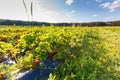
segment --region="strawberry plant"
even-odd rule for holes
[[[50,59],[57,60],[55,59],[65,60],[65,62],[56,67],[54,73],[51,73],[48,80],[77,80],[119,80],[120,78],[119,74],[120,72],[120,57],[119,59],[120,53],[119,55],[120,50],[120,46],[119,45],[120,41],[119,37],[120,33],[119,28],[90,28],[86,27],[82,28],[78,27],[70,28],[72,27],[53,27],[51,24],[51,27],[11,27],[1,27],[0,32],[0,79],[7,77],[7,78],[12,80],[17,75],[13,75],[11,74],[12,72],[17,70],[17,71],[34,69],[35,68],[45,61]],[[17,62],[13,63],[15,64],[10,65],[2,64],[4,60],[5,55],[6,55],[9,54],[11,59]]]

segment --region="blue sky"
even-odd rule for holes
[[[31,1],[33,1],[33,19],[34,21],[49,22],[84,22],[101,21],[105,21],[120,20],[120,0],[24,0],[25,1],[28,8],[29,14],[30,17],[30,5]],[[0,0],[0,19],[6,19],[19,20],[23,20],[27,21],[31,19],[28,19],[23,5],[22,2],[22,0]]]

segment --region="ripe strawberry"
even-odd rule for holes
[[[40,64],[40,60],[39,59],[35,59],[34,64],[39,65]]]
[[[1,78],[0,76],[0,80],[4,80]]]
[[[1,74],[0,76],[0,80],[3,80],[3,76]]]

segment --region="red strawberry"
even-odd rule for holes
[[[3,76],[1,74],[0,76],[0,80],[3,80]]]
[[[34,64],[39,65],[40,64],[40,60],[39,59],[35,59]]]

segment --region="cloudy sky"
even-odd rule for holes
[[[120,0],[33,0],[33,19],[34,21],[51,22],[83,22],[100,21],[107,21],[116,20],[120,20]],[[25,9],[23,5],[22,0],[0,0],[0,19],[6,19],[19,20],[23,20],[27,21],[29,20],[26,14]],[[25,0],[28,10],[29,14],[30,17],[30,4],[32,0]]]

